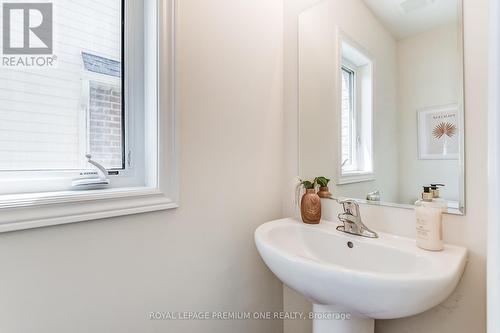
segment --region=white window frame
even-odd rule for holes
[[[338,128],[338,160],[336,172],[336,184],[340,185],[370,181],[376,180],[375,167],[373,149],[374,144],[373,125],[373,111],[374,105],[373,100],[374,80],[373,75],[375,65],[373,59],[366,50],[337,27],[337,52],[338,74],[337,86],[338,101],[337,106],[338,114],[337,118]],[[342,102],[342,71],[344,67],[354,72],[354,103],[353,107],[355,132],[354,144],[356,170],[352,170],[344,171],[342,165]],[[343,45],[349,45],[361,54],[368,60],[371,67],[370,82],[367,88],[363,82],[364,78],[359,67],[351,59],[347,59],[343,54]],[[363,100],[365,93],[369,93],[369,110],[364,109],[362,98]],[[368,125],[369,129],[363,128]],[[370,161],[364,162],[365,158]]]
[[[32,192],[36,181],[41,179],[39,175],[32,179],[26,177],[26,193],[18,194],[0,194],[0,232],[4,232],[84,221],[174,208],[178,207],[179,194],[178,183],[178,121],[176,99],[175,56],[175,32],[176,0],[145,0],[146,17],[157,19],[145,20],[143,31],[152,38],[145,38],[144,57],[148,58],[148,73],[158,73],[144,82],[145,100],[141,105],[144,110],[144,115],[141,119],[145,125],[143,157],[141,153],[135,158],[143,158],[145,162],[141,185],[125,187],[116,187],[102,190],[72,191]],[[60,172],[45,181],[67,180],[69,172]],[[133,82],[130,80],[126,82],[126,89],[132,89]],[[116,184],[120,184],[120,179],[116,178],[111,181]],[[144,52],[135,48],[133,52]],[[135,29],[128,25],[125,29]],[[138,1],[125,1],[132,4]],[[133,101],[137,107],[139,101]],[[134,57],[133,53],[125,56]]]

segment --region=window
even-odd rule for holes
[[[75,1],[64,0],[51,2],[53,31],[53,55],[56,59],[52,66],[41,66],[37,68],[26,66],[4,66],[0,79],[4,85],[0,89],[0,178],[10,180],[9,185],[0,189],[3,194],[62,190],[70,187],[72,179],[78,178],[80,174],[91,175],[93,166],[87,162],[86,154],[90,154],[93,160],[101,164],[117,176],[123,175],[126,171],[126,143],[138,140],[128,128],[134,126],[133,122],[126,125],[125,119],[134,120],[127,115],[140,111],[126,105],[121,91],[125,83],[122,73],[125,66],[124,40],[136,44],[134,40],[125,35],[125,26],[121,24],[125,17],[125,8],[122,0],[88,1],[83,0]],[[21,15],[13,15],[12,30],[23,26],[24,20]],[[33,187],[21,186],[22,179],[30,178]],[[126,183],[131,186],[142,183],[130,177]],[[136,25],[138,17],[129,17],[124,21]],[[142,98],[142,94],[134,93],[133,98]],[[141,61],[132,59],[128,56],[128,61]],[[55,180],[47,183],[46,178]],[[43,20],[51,19],[42,15]]]
[[[347,67],[342,66],[342,110],[341,121],[342,131],[341,129],[342,137],[342,170],[345,172],[352,170],[356,170],[357,141],[356,131],[355,89],[354,91],[355,84],[355,72]]]
[[[341,44],[342,55],[340,73],[341,82],[340,87],[341,92],[340,115],[340,159],[338,180],[339,184],[373,180],[374,176],[372,155],[372,107],[372,93],[373,85],[372,81],[373,63],[362,49],[346,37],[343,37]]]
[[[176,150],[173,66],[173,1],[145,0],[44,0],[43,4],[12,1],[12,5],[3,7],[3,17],[9,16],[10,26],[2,31],[4,38],[0,68],[0,231],[21,229],[29,225],[40,226],[176,207]],[[81,178],[93,179],[101,174],[95,163],[105,168],[104,176],[109,178],[109,185],[76,191],[73,180]],[[55,214],[49,207],[66,202],[66,207]],[[23,30],[30,29],[29,38],[24,39]],[[22,214],[10,210],[23,207]],[[41,24],[34,29],[32,19]]]
[[[83,99],[90,94],[82,89],[86,73],[85,59],[82,52],[100,54],[109,59],[113,59],[119,64],[123,64],[122,44],[123,30],[122,25],[123,9],[121,0],[108,0],[101,2],[79,0],[75,1],[64,0],[52,2],[53,19],[51,23],[53,27],[53,54],[57,59],[53,66],[34,68],[27,66],[4,66],[1,71],[2,90],[0,88],[0,117],[1,121],[0,134],[0,170],[21,172],[32,171],[80,170],[89,167],[85,158],[85,153],[90,153],[89,144],[92,139],[86,127],[88,116]],[[22,15],[12,15],[11,19],[18,20],[11,23],[11,35],[19,27],[23,27],[24,21]],[[115,81],[117,86],[121,88],[122,80],[120,70]],[[119,103],[119,118],[124,111],[120,98]],[[108,124],[102,131],[110,131]]]

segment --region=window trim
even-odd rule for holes
[[[145,23],[146,31],[157,38],[149,38],[147,43],[153,43],[144,49],[154,50],[146,54],[157,75],[146,83],[150,88],[146,100],[145,124],[146,128],[145,143],[146,148],[145,187],[114,188],[91,191],[67,191],[6,195],[0,196],[0,232],[5,232],[85,221],[175,208],[179,206],[178,161],[178,122],[176,92],[175,57],[175,34],[176,0],[149,0],[146,9],[150,15],[154,15],[156,19]]]
[[[345,43],[355,48],[364,58],[368,59],[371,66],[371,71],[372,75],[370,85],[371,92],[370,97],[371,107],[370,111],[371,119],[371,130],[370,137],[371,143],[370,147],[371,165],[371,170],[356,170],[344,172],[341,163],[337,163],[336,172],[336,184],[340,185],[363,182],[372,181],[376,180],[376,176],[374,156],[374,133],[373,122],[374,102],[373,95],[375,83],[374,84],[373,74],[375,71],[375,65],[374,58],[361,46],[351,38],[337,26],[336,30],[337,34],[337,54],[338,74],[336,91],[338,95],[337,102],[337,115],[338,154],[338,161],[342,161],[342,91],[342,71],[344,66],[355,73],[354,92],[354,114],[359,117],[364,111],[360,109],[361,101],[361,93],[359,89],[359,82],[362,78],[358,74],[358,66],[343,58],[343,44]],[[361,151],[360,147],[363,134],[361,119],[355,119],[356,133],[357,131],[356,145],[357,161],[360,157]]]

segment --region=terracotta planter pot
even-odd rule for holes
[[[318,193],[317,193],[320,198],[330,198],[332,194],[330,192],[328,187],[320,187]]]
[[[303,222],[307,224],[319,224],[321,219],[321,202],[320,198],[316,193],[314,189],[307,189],[305,194],[302,196],[301,203],[301,214]]]

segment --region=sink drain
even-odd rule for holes
[[[349,241],[347,244],[348,247],[352,249],[354,246],[354,244],[353,243]]]

